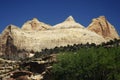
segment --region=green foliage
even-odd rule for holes
[[[57,57],[58,63],[54,64],[53,67],[52,72],[51,70],[52,74],[52,80],[120,80],[120,47],[113,47],[109,48],[99,47],[95,48],[97,47],[91,47],[89,48],[80,48],[78,51],[74,52],[65,52],[60,53]]]

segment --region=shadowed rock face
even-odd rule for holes
[[[0,52],[5,54],[8,58],[11,58],[11,55],[15,54],[16,52],[17,54],[17,48],[18,47],[14,46],[13,40],[14,42],[11,32],[12,29],[14,29],[18,28],[13,26],[13,25],[10,26],[8,26],[3,32],[0,37]],[[12,26],[12,28],[10,27]],[[9,54],[10,54],[10,55],[9,56]]]
[[[112,25],[108,22],[104,16],[100,16],[99,18],[93,19],[91,24],[89,25],[87,29],[88,29],[102,36],[107,40],[110,40],[115,38],[119,38],[118,34],[113,25]]]

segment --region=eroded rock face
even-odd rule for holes
[[[13,29],[18,28],[13,26],[13,25],[10,26],[6,27],[6,28],[2,33],[0,37],[0,51],[2,55],[3,53],[9,57],[8,53],[9,54],[11,54],[12,56],[13,52],[16,53],[17,52],[17,48],[14,46],[13,42],[13,38],[11,33],[11,29]],[[12,28],[10,27],[12,26]]]
[[[20,50],[19,46],[16,46],[16,40],[17,42],[16,37],[17,36],[13,34],[17,34],[20,35],[19,31],[21,30],[21,29],[13,25],[9,25],[9,26],[5,28],[5,29],[2,33],[0,39],[0,52],[2,56],[3,54],[6,59],[15,59],[15,61],[18,57],[16,56],[19,55],[18,52],[19,48]],[[17,29],[18,33],[14,31],[16,31]],[[24,53],[23,55],[25,55]]]
[[[98,18],[93,19],[91,24],[89,25],[87,29],[88,29],[102,36],[107,40],[110,40],[116,38],[117,38],[118,40],[119,36],[113,25],[112,25],[108,22],[104,16],[101,16]]]
[[[33,18],[32,20],[28,21],[25,23],[24,24],[22,27],[23,30],[45,30],[51,28],[51,26],[39,21],[37,18]]]

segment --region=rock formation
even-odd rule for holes
[[[49,54],[51,55],[46,55],[42,57],[38,58],[31,59],[22,61],[17,61],[5,60],[0,58],[0,80],[48,80],[50,76],[47,75],[50,75],[50,71],[52,68],[53,63],[56,63],[57,62],[56,59],[57,54]]]
[[[16,60],[16,61],[12,61],[1,59],[0,60],[0,80],[8,80],[21,79],[21,80],[25,79],[27,80],[28,78],[32,80],[40,80],[44,78],[45,80],[49,79],[50,75],[49,72],[51,70],[52,66],[52,64],[56,62],[56,55],[58,54],[49,54],[47,55],[43,53],[48,53],[41,49],[49,50],[48,49],[54,50],[52,48],[57,49],[58,47],[71,45],[78,44],[83,44],[90,43],[100,44],[107,41],[115,38],[119,38],[119,37],[115,29],[105,18],[106,17],[100,17],[96,19],[93,19],[93,22],[88,26],[90,27],[86,28],[80,24],[76,22],[72,16],[69,16],[65,21],[56,25],[52,27],[51,26],[39,21],[35,18],[32,20],[28,21],[20,28],[16,26],[12,25],[7,26],[4,31],[0,34],[0,56],[3,55],[1,56],[5,55],[4,58]],[[36,53],[37,56],[28,60],[29,59],[19,62],[20,61],[17,62],[17,60],[28,57],[32,55],[33,56],[35,52],[37,52],[40,54],[38,55],[37,53]],[[28,72],[20,70],[23,68],[28,71],[30,71],[30,74],[31,76],[26,75],[26,72],[28,75]],[[15,78],[15,76],[19,74],[24,73],[25,75],[20,75]],[[43,54],[45,55],[40,58],[37,57],[42,54]],[[12,73],[13,75],[11,76],[10,74]],[[31,75],[31,71],[33,75]],[[44,52],[39,52],[41,51],[43,51]],[[17,70],[17,74],[16,72]]]
[[[37,52],[37,51],[39,52],[43,49],[47,48],[49,49],[62,46],[67,46],[69,43],[69,45],[78,44],[86,44],[87,42],[92,43],[99,44],[105,41],[104,38],[91,31],[89,31],[86,29],[77,28],[63,29],[44,30],[40,31],[42,30],[35,32],[37,31],[25,31],[13,25],[8,26],[2,33],[1,38],[0,42],[1,40],[0,46],[1,44],[0,50],[1,50],[0,52],[7,54],[14,54],[12,53],[18,54],[18,51],[26,51],[28,52],[32,51]],[[26,55],[22,53],[19,55],[24,56]]]
[[[117,38],[118,40],[119,36],[113,25],[112,25],[108,22],[104,16],[100,16],[100,17],[92,20],[92,22],[88,27],[88,29],[98,34],[99,35],[103,36],[106,40],[110,40],[116,38]]]
[[[93,21],[86,30],[86,28],[85,28],[74,20],[72,16],[70,16],[62,23],[58,24],[53,27],[50,26],[46,24],[39,21],[35,18],[32,20],[25,23],[22,27],[23,28],[19,28],[13,25],[9,25],[8,28],[7,26],[0,36],[0,55],[4,54],[9,55],[18,55],[22,57],[29,56],[30,56],[31,52],[39,52],[43,49],[47,48],[48,49],[55,48],[57,45],[57,47],[70,45],[77,44],[81,44],[92,43],[99,44],[106,41],[105,39],[109,40],[111,39],[118,38],[118,35],[116,31],[112,25],[104,18],[106,17],[100,17],[96,19],[93,19]]]
[[[73,17],[71,16],[70,16],[63,22],[53,26],[55,28],[83,28],[85,27],[75,21]]]
[[[33,20],[28,21],[25,23],[24,24],[22,27],[23,30],[45,30],[51,28],[51,26],[39,21],[37,18],[33,18]]]
[[[9,60],[5,60],[0,58],[0,80],[10,80],[8,79],[10,76],[10,72],[17,70],[19,68],[18,64],[19,66],[18,62]]]

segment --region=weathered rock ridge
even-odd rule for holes
[[[116,38],[117,38],[118,40],[119,36],[113,25],[112,25],[108,22],[104,16],[100,16],[99,18],[96,18],[92,20],[92,22],[88,27],[89,30],[93,31],[99,35],[103,36],[106,40],[110,40]]]
[[[116,31],[112,25],[103,17],[98,18],[93,20],[93,24],[92,22],[87,29],[83,26],[75,21],[73,17],[71,16],[69,16],[65,21],[52,27],[51,26],[46,24],[42,22],[41,22],[35,18],[32,20],[26,22],[22,27],[23,28],[19,28],[13,25],[9,25],[8,28],[7,26],[0,36],[0,54],[12,55],[13,54],[18,55],[23,57],[26,56],[30,56],[28,55],[32,53],[30,52],[39,52],[43,49],[47,48],[49,49],[57,47],[70,45],[77,44],[83,44],[90,43],[101,44],[102,42],[106,42],[106,38],[107,40],[109,37],[109,41],[111,39],[118,38],[118,35]],[[24,52],[29,52],[29,54],[25,54]]]

